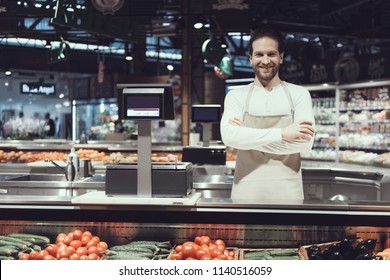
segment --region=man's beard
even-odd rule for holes
[[[255,65],[252,66],[252,67],[258,80],[269,81],[270,81],[275,77],[278,72],[279,68],[279,65],[276,65],[271,68],[271,72],[263,73],[261,72],[261,68],[260,68]]]

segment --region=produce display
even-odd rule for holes
[[[317,260],[380,260],[384,259],[382,256],[375,253],[374,250],[377,242],[376,239],[354,240],[344,239],[343,241],[307,246],[301,249],[301,254],[304,249],[303,256],[304,259]]]
[[[48,245],[50,241],[49,237],[44,236],[31,234],[16,233],[4,236],[0,236],[0,260],[13,260],[26,258],[26,256],[34,255],[38,257],[40,251]]]
[[[95,236],[89,231],[82,231],[77,229],[68,233],[61,233],[57,235],[55,244],[47,244],[39,250],[33,250],[29,252],[25,251],[18,255],[18,260],[99,260],[104,256],[104,252],[109,248],[106,242],[100,240],[99,236]]]
[[[65,160],[69,152],[60,152],[54,151],[50,152],[44,151],[39,152],[37,151],[8,151],[0,150],[0,163],[29,163],[39,161],[43,161],[47,159],[55,161],[60,161]],[[89,159],[93,161],[100,161],[105,164],[120,163],[125,163],[138,162],[137,154],[132,153],[128,153],[114,152],[112,153],[100,152],[94,149],[77,149],[76,152],[79,155],[80,159]],[[181,153],[166,153],[163,152],[159,153],[153,153],[151,158],[153,162],[176,162],[181,161]]]
[[[134,241],[127,244],[114,246],[108,249],[106,253],[108,260],[158,260],[167,259],[170,253],[172,246],[169,241],[164,242],[150,241]]]
[[[174,250],[170,255],[168,259],[173,260],[234,260],[236,254],[234,250],[230,250],[226,248],[225,242],[221,239],[217,239],[214,241],[211,240],[209,236],[198,236],[192,241],[187,241],[180,245],[175,246]]]
[[[59,233],[52,244],[48,236],[25,233],[16,233],[0,236],[0,260],[168,260],[270,260],[390,260],[390,238],[384,241],[384,249],[378,251],[376,239],[346,239],[339,241],[302,246],[298,248],[229,248],[221,238],[213,240],[208,236],[196,236],[193,240],[172,246],[170,241],[147,241],[142,240],[132,241],[128,243],[109,247],[107,243],[97,236],[86,230],[75,229],[67,233]]]
[[[104,164],[128,163],[131,163],[139,161],[138,160],[137,154],[128,154],[119,152],[115,152],[110,154],[106,156],[102,160]],[[151,158],[152,162],[177,162],[181,161],[181,154],[165,153],[153,153]]]

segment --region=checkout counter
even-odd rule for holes
[[[139,117],[138,147],[139,163],[136,169],[133,165],[114,165],[110,166],[94,164],[93,176],[66,182],[64,174],[55,174],[53,165],[37,168],[29,164],[2,165],[0,177],[0,235],[15,232],[26,232],[54,236],[60,232],[80,228],[96,232],[110,244],[119,244],[132,239],[169,240],[175,244],[183,243],[197,235],[207,235],[225,240],[227,246],[249,247],[297,247],[301,245],[340,240],[344,238],[376,238],[378,249],[383,249],[386,238],[390,236],[390,206],[389,171],[385,169],[338,165],[310,162],[303,162],[303,173],[305,196],[304,201],[266,201],[254,203],[250,201],[233,201],[229,198],[234,172],[234,163],[229,162],[221,165],[178,163],[158,166],[151,163],[150,124],[145,116],[161,118],[165,109],[163,103],[165,91],[143,90],[152,94],[156,107],[145,106],[134,110],[129,107],[130,100],[140,95],[139,87],[126,86],[130,90],[128,97],[122,99],[122,112],[129,117]],[[36,172],[49,168],[49,172]],[[175,188],[165,188],[174,184]]]
[[[100,233],[107,242],[117,243],[123,242],[123,238],[170,240],[176,243],[181,243],[199,233],[217,236],[225,240],[229,246],[248,247],[290,247],[339,240],[346,237],[374,238],[378,240],[378,247],[383,246],[385,238],[390,236],[390,201],[381,192],[388,193],[388,170],[375,168],[370,170],[366,167],[358,166],[326,165],[316,162],[304,162],[303,170],[306,191],[307,198],[302,201],[265,201],[261,203],[252,203],[248,201],[231,201],[229,198],[234,170],[231,165],[193,165],[192,170],[192,195],[185,198],[175,197],[131,198],[127,195],[105,196],[106,178],[104,170],[107,166],[95,164],[93,176],[71,182],[65,181],[63,174],[54,174],[55,167],[47,166],[51,173],[33,173],[37,169],[25,164],[13,164],[14,172],[4,171],[0,175],[0,234],[9,234],[10,230],[21,232],[58,234],[58,232],[77,227],[86,228]],[[333,192],[339,182],[339,177],[345,178],[351,176],[352,181],[361,179],[367,184],[367,191],[360,192],[356,200],[353,196],[354,184],[349,184],[347,189],[343,179],[344,196],[350,196],[350,200],[331,200],[327,198],[340,192]],[[381,201],[373,190],[379,188]],[[28,173],[21,174],[18,169]]]

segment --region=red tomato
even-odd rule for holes
[[[218,255],[213,259],[218,260],[228,260],[228,257],[224,254],[220,254]]]
[[[91,241],[91,237],[87,235],[86,235],[82,236],[82,237],[81,241],[83,246],[86,246],[88,243],[89,242]]]
[[[225,242],[221,239],[216,239],[218,240],[215,240],[214,244],[217,245],[223,245],[225,248],[226,246]]]
[[[56,243],[60,243],[63,242],[64,239],[67,235],[65,233],[61,233],[59,234],[58,234],[56,239]]]
[[[212,260],[212,257],[209,255],[203,255],[201,259],[202,260]]]
[[[84,231],[82,235],[83,236],[89,236],[91,239],[93,235],[92,234],[90,231]]]
[[[92,236],[91,238],[91,242],[92,240],[95,244],[95,245],[99,243],[100,242],[100,238],[97,236]]]
[[[63,239],[63,243],[67,245],[69,245],[73,240],[73,236],[72,238],[73,234],[72,236],[68,235]]]
[[[96,246],[90,246],[88,249],[88,255],[93,254],[98,254],[99,252]]]
[[[54,256],[50,255],[46,255],[44,258],[44,260],[57,260]]]
[[[202,245],[201,240],[202,242],[202,238],[200,236],[196,236],[194,240],[195,243],[199,245]]]
[[[100,256],[108,249],[108,248],[107,244],[104,242],[99,242],[96,247],[97,247],[99,257]]]
[[[77,247],[76,253],[81,256],[86,255],[88,255],[88,249],[85,247],[79,247],[78,249]]]
[[[73,239],[76,240],[81,240],[83,233],[81,230],[75,230],[73,233]]]
[[[38,260],[42,260],[46,257],[45,256],[49,255],[49,252],[46,250],[42,250],[38,252],[38,256],[37,258]]]
[[[208,254],[210,250],[210,249],[209,245],[203,244],[201,247],[201,249],[207,252]]]
[[[108,248],[108,246],[106,242],[102,241],[100,241],[97,245],[97,247],[101,247],[102,249],[107,250]]]
[[[196,259],[200,260],[204,255],[208,255],[209,253],[204,250],[200,248],[200,250],[199,248],[196,252]]]
[[[75,253],[76,251],[76,249],[74,247],[70,246],[68,246],[66,250],[67,250],[69,256]]]
[[[95,253],[90,254],[88,256],[89,260],[98,260],[99,258],[99,256]]]
[[[211,242],[210,237],[208,236],[201,236],[201,244],[205,244],[209,245]]]
[[[94,246],[98,245],[97,244],[95,241],[91,240],[85,245],[87,248]]]
[[[217,249],[211,249],[210,252],[211,257],[214,258],[221,254],[221,252]]]
[[[37,260],[38,258],[38,252],[36,251],[32,251],[28,254],[30,255],[30,260]]]
[[[182,260],[183,258],[183,253],[181,252],[176,252],[178,253],[174,253],[170,256],[170,260]]]
[[[179,245],[175,247],[175,250],[177,253],[182,251],[182,245]]]
[[[192,257],[188,257],[188,258],[185,259],[187,260],[197,260],[197,259]]]
[[[88,255],[81,255],[80,258],[80,260],[89,260]]]
[[[80,240],[74,240],[70,242],[69,246],[74,247],[72,248],[77,249],[82,246],[82,244]]]
[[[199,246],[195,244],[195,245],[188,244],[186,245],[183,244],[182,248],[183,258],[186,259],[190,257],[195,258],[196,258],[196,254],[197,250],[195,246]]]
[[[225,248],[225,246],[221,244],[216,245],[216,247],[218,248],[216,249],[222,252],[224,252]]]
[[[20,254],[18,259],[21,260],[29,260],[30,258],[30,254],[26,253],[21,253],[23,254]]]
[[[67,249],[68,247],[68,246],[64,244],[65,245],[61,245],[58,249],[57,258],[59,259],[64,258],[68,258],[70,255]]]
[[[69,260],[80,260],[80,256],[76,253],[75,253],[71,255],[70,254]]]
[[[49,245],[49,246],[45,248],[51,256],[52,256],[56,257],[58,250],[58,246],[54,244],[53,244]]]

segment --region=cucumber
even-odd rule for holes
[[[14,233],[7,236],[17,238],[24,240],[27,240],[35,244],[40,245],[45,245],[50,243],[50,238],[49,238],[46,236],[33,234],[21,233]]]
[[[172,247],[170,241],[165,241],[161,242],[155,241],[133,241],[129,243],[128,244],[144,246],[145,245],[153,245],[157,247],[162,248],[171,249]]]
[[[114,246],[110,248],[109,247],[109,251],[121,251],[119,252],[134,251],[150,252],[154,253],[160,250],[159,249],[159,248],[153,245],[152,246],[148,245],[139,246],[125,245],[117,245],[119,246]]]
[[[128,251],[124,252],[116,252],[116,253],[109,256],[108,259],[128,259],[132,260],[139,259],[137,260],[148,259],[152,259],[154,256],[154,254],[150,252],[143,252],[131,251]]]
[[[3,240],[0,239],[0,246],[14,246],[15,248],[16,249],[20,251],[29,248],[29,246],[25,245],[26,244],[12,242]]]
[[[271,259],[275,260],[299,260],[299,256],[297,255],[295,256],[276,256]]]
[[[113,255],[108,257],[108,260],[150,260],[150,258],[141,256],[133,255],[127,255],[121,254],[123,255]]]
[[[273,257],[280,256],[296,256],[297,254],[296,250],[294,249],[276,249],[274,250],[270,250],[269,252]]]
[[[0,249],[0,256],[17,256],[18,252],[19,254],[19,250],[17,250],[14,246],[1,246]]]
[[[253,252],[248,252],[244,254],[244,259],[247,260],[271,260],[272,258],[272,257],[268,251],[251,251]]]
[[[26,241],[16,238],[8,236],[0,236],[0,240],[12,242],[18,244],[24,244],[28,246],[32,246],[33,244],[33,243]]]
[[[0,260],[16,260],[14,257],[8,256],[0,256]]]

